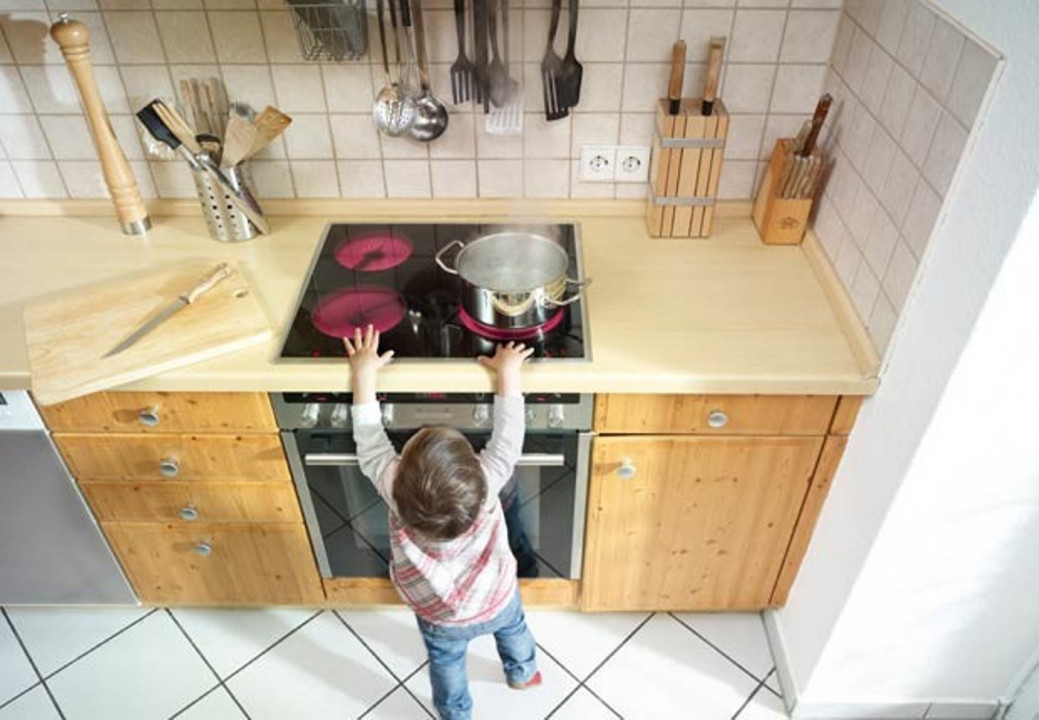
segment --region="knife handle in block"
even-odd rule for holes
[[[233,271],[227,263],[221,263],[201,279],[198,284],[182,296],[185,301],[190,305],[202,295],[210,290],[221,281],[231,275]]]
[[[702,105],[701,109],[704,116],[710,116],[713,112],[713,108],[717,93],[726,38],[722,37],[711,37],[707,73],[702,99]]]
[[[125,235],[143,235],[151,226],[149,215],[140,194],[136,180],[120,145],[113,132],[93,68],[89,43],[89,32],[87,26],[79,21],[69,20],[66,14],[62,13],[50,29],[50,35],[60,48],[78,89],[95,143],[105,181],[115,207],[116,216]]]
[[[832,97],[828,92],[821,97],[816,106],[811,123],[811,127],[805,140],[800,152],[802,157],[807,157],[811,156],[816,144],[819,133],[826,118],[832,102]]]
[[[684,79],[684,73],[686,57],[686,42],[680,39],[673,44],[668,91],[669,109],[669,115],[677,115],[680,108],[680,101]]]

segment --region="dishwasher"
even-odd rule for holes
[[[137,601],[132,590],[76,485],[65,466],[27,392],[21,391],[0,391],[0,604],[96,605],[107,604],[136,605]]]

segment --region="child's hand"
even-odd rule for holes
[[[523,364],[533,353],[535,349],[525,347],[522,343],[510,342],[506,345],[499,344],[493,357],[480,356],[477,359],[483,366],[495,371],[498,377],[498,393],[503,396],[520,394],[520,370]]]
[[[378,370],[391,362],[395,351],[389,350],[379,356],[378,349],[380,334],[369,323],[363,336],[361,329],[357,327],[352,344],[349,338],[343,339],[351,367],[354,404],[362,404],[375,401],[375,377]]]

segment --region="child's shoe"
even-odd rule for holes
[[[517,690],[523,690],[542,685],[542,677],[540,671],[536,671],[530,679],[522,683],[518,683],[511,681],[507,681],[510,688]]]

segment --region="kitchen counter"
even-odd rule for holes
[[[877,357],[813,236],[800,246],[764,246],[759,240],[744,202],[720,207],[711,239],[651,239],[646,233],[641,202],[565,201],[536,204],[487,201],[388,201],[289,201],[266,203],[273,233],[238,245],[211,241],[194,202],[160,202],[152,206],[154,228],[145,239],[124,236],[118,230],[108,203],[85,201],[60,203],[23,201],[0,203],[0,390],[31,387],[21,314],[28,303],[59,291],[164,265],[202,258],[238,261],[259,295],[275,332],[270,342],[127,385],[124,389],[188,391],[223,390],[275,391],[334,390],[348,388],[348,369],[344,361],[280,362],[274,360],[323,229],[330,221],[526,220],[551,218],[579,224],[586,275],[594,280],[587,295],[591,362],[532,363],[526,372],[525,390],[566,392],[871,394],[877,386]],[[397,361],[380,375],[380,388],[389,391],[488,391],[491,377],[473,361]]]

